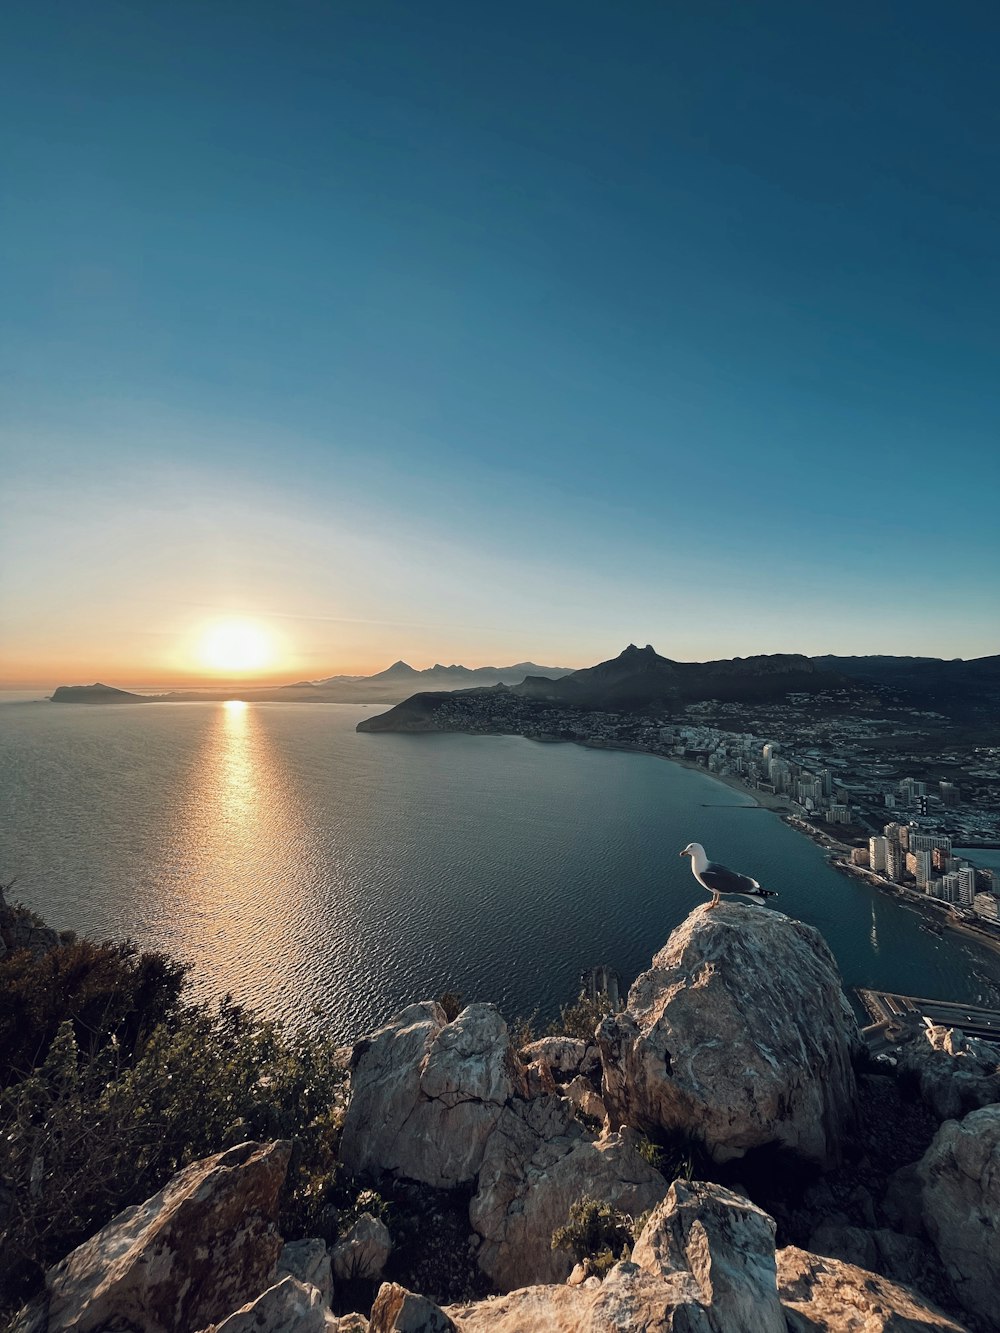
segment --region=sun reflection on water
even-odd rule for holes
[[[217,709],[178,815],[174,856],[173,927],[176,951],[196,963],[196,975],[212,976],[212,990],[244,994],[249,990],[294,991],[294,978],[310,965],[297,924],[302,911],[294,890],[311,858],[311,836],[299,813],[294,786],[259,709],[232,699]]]

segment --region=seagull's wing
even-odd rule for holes
[[[750,877],[732,871],[721,864],[710,862],[700,873],[699,878],[703,884],[714,892],[723,893],[753,893],[760,889],[758,882]]]

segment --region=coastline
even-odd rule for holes
[[[979,945],[992,954],[1000,954],[1000,935],[995,936],[955,918],[945,905],[900,885],[891,884],[864,867],[855,865],[848,859],[852,848],[829,834],[809,825],[792,813],[787,799],[753,789],[734,776],[715,773],[696,761],[673,755],[659,754],[635,746],[568,740],[562,743],[579,744],[587,748],[648,755],[699,773],[748,798],[750,803],[746,808],[760,808],[775,814],[788,826],[823,849],[832,868],[861,880],[890,899],[932,921],[940,927],[941,933],[949,931]]]

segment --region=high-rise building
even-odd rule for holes
[[[918,886],[926,889],[931,882],[933,877],[931,854],[931,850],[920,850],[913,853],[916,862],[915,875]]]
[[[954,904],[959,903],[960,887],[958,873],[949,873],[934,883],[933,888],[934,896],[944,901]]]
[[[887,865],[887,852],[888,842],[885,837],[873,836],[869,840],[869,864],[872,869],[878,872],[885,872]]]
[[[976,874],[974,866],[967,866],[959,869],[957,873],[959,880],[959,902],[963,905],[972,906],[976,890],[975,880]]]
[[[775,758],[779,749],[778,743],[769,742],[764,744],[762,751],[762,756],[765,767],[770,764],[771,760]]]
[[[886,868],[885,873],[887,878],[896,883],[901,883],[903,875],[903,853],[898,843],[887,839],[886,858]]]
[[[822,786],[822,794],[827,797],[831,797],[833,790],[833,778],[830,769],[822,769],[819,776]]]
[[[958,806],[961,802],[961,793],[959,788],[955,784],[941,780],[939,783],[939,792],[942,803],[947,807],[951,807]]]
[[[851,863],[857,866],[866,867],[870,865],[870,849],[866,847],[856,847],[851,850]]]

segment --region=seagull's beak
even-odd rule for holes
[[[685,850],[682,850],[678,855],[682,858],[690,854]]]

